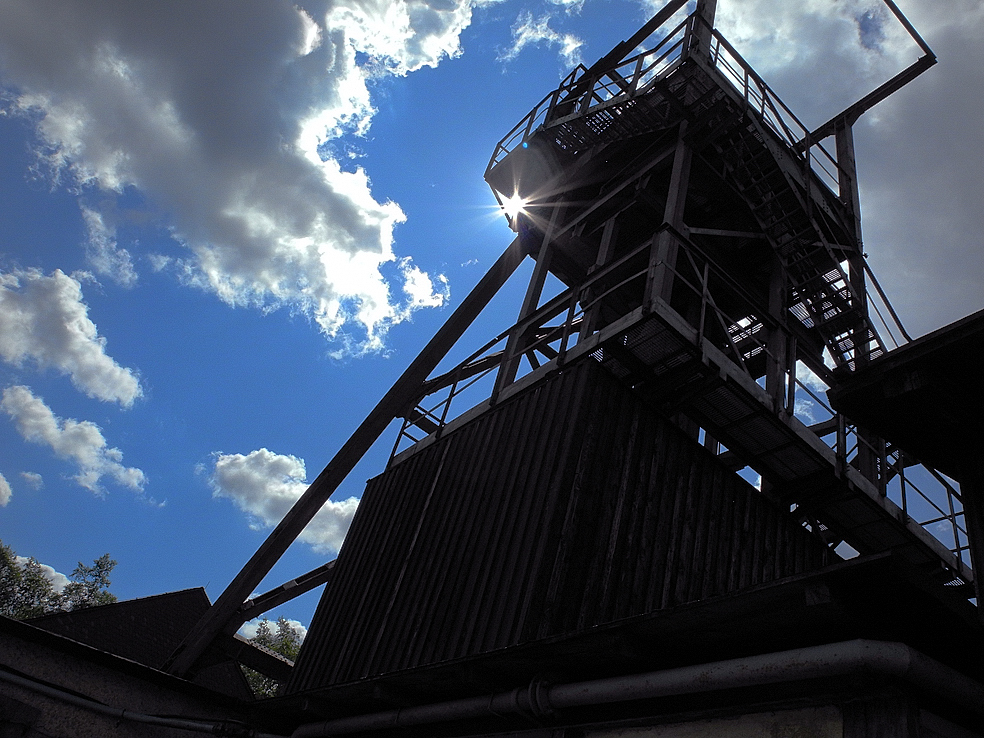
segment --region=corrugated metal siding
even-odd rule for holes
[[[572,633],[597,625],[728,592],[824,565],[827,555],[823,545],[666,420],[651,412],[594,361],[587,360],[511,399],[369,482],[365,495],[312,624],[288,690],[295,692],[481,653],[550,636]]]

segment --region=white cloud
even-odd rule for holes
[[[305,463],[300,459],[290,455],[280,455],[263,448],[246,454],[216,454],[210,481],[214,496],[228,498],[251,517],[251,527],[258,529],[275,526],[307,488]],[[300,535],[300,540],[310,543],[318,552],[339,551],[358,504],[356,497],[338,501],[329,500]]]
[[[535,18],[530,11],[523,11],[517,18],[516,22],[512,27],[513,42],[511,47],[499,55],[499,61],[513,61],[528,46],[545,44],[559,47],[558,52],[567,67],[572,67],[581,62],[581,55],[580,50],[583,45],[583,41],[574,35],[557,32],[549,26],[551,15],[545,15]]]
[[[903,91],[873,111],[859,135],[862,199],[865,210],[866,247],[875,270],[913,335],[919,335],[984,307],[984,254],[980,235],[984,230],[984,210],[981,206],[981,152],[984,148],[984,107],[980,104],[979,91],[984,89],[984,5],[976,0],[933,0],[921,3],[906,2],[904,10],[940,56],[940,63]]]
[[[105,401],[115,401],[128,408],[142,393],[138,378],[132,370],[119,365],[105,353],[106,342],[88,316],[88,308],[83,301],[80,281],[57,270],[48,277],[34,269],[0,274],[0,358],[15,365],[21,365],[30,358],[41,369],[52,367],[69,376],[74,386],[87,395]]]
[[[326,21],[327,29],[343,31],[348,42],[357,50],[374,57],[375,62],[400,75],[427,66],[434,67],[445,57],[455,57],[461,53],[459,42],[460,33],[470,24],[473,7],[493,3],[499,0],[481,0],[477,2],[457,2],[445,0],[408,0],[402,3],[389,0],[341,0],[329,9]]]
[[[406,73],[459,53],[459,34],[470,22],[475,0],[386,0],[308,1],[300,8],[285,0],[243,0],[233,5],[204,0],[171,2],[164,13],[156,3],[123,3],[116,0],[11,0],[0,5],[0,72],[13,98],[12,109],[31,116],[44,143],[41,159],[51,172],[81,193],[84,212],[89,231],[89,252],[95,268],[125,283],[134,278],[129,250],[116,243],[115,226],[106,215],[126,187],[135,187],[167,222],[174,237],[189,248],[190,256],[169,262],[187,280],[209,290],[230,304],[295,310],[310,315],[330,338],[348,325],[376,346],[388,326],[404,319],[417,305],[404,301],[380,273],[380,266],[393,260],[393,229],[405,216],[396,203],[376,200],[364,170],[345,171],[336,159],[320,160],[319,146],[341,135],[366,132],[373,113],[366,80],[378,73]],[[357,53],[371,57],[364,67],[357,62]]]
[[[248,639],[254,638],[263,619],[264,618],[257,618],[246,622],[240,628],[238,633]],[[299,634],[301,642],[305,639],[308,631],[307,627],[295,619],[285,618],[290,626]],[[269,622],[270,630],[275,634],[279,618],[275,615],[265,616]]]
[[[828,390],[827,384],[805,364],[801,361],[797,361],[796,366],[796,379],[815,394],[822,397],[824,393]]]
[[[436,287],[430,276],[411,263],[407,257],[399,262],[399,267],[404,283],[403,290],[407,298],[408,303],[411,308],[422,307],[438,307],[451,298],[447,278],[440,274],[437,278],[441,288]]]
[[[70,582],[69,578],[48,565],[39,562],[40,571],[52,584],[53,588],[56,592],[61,593],[66,585]],[[17,564],[22,567],[29,562],[30,558],[21,556],[15,556],[14,559]]]
[[[27,441],[49,446],[57,456],[74,462],[78,468],[78,473],[72,477],[79,485],[101,496],[105,491],[101,484],[104,477],[112,479],[116,484],[137,491],[142,491],[147,480],[143,472],[137,468],[122,466],[122,452],[118,449],[109,447],[98,426],[88,421],[61,418],[55,415],[42,399],[37,397],[26,386],[10,386],[3,391],[0,407],[11,417],[19,433]]]
[[[0,507],[5,507],[9,502],[12,495],[12,491],[8,482],[4,476],[0,473]]]
[[[38,490],[44,487],[44,483],[43,478],[41,474],[34,472],[21,472],[21,476],[27,486],[34,490]]]
[[[100,212],[83,206],[81,210],[87,231],[86,253],[89,262],[97,274],[108,276],[123,287],[132,287],[137,283],[137,277],[130,253],[117,245],[115,229],[107,225],[105,218]]]
[[[795,416],[808,425],[810,425],[817,422],[817,418],[814,412],[817,409],[815,403],[810,399],[796,398],[794,405],[794,412]]]
[[[561,7],[569,14],[578,14],[583,8],[585,0],[547,0],[552,4]]]
[[[864,115],[855,127],[865,239],[872,266],[912,334],[917,336],[982,308],[984,249],[980,249],[980,233],[984,231],[984,208],[980,207],[980,157],[973,154],[984,149],[984,109],[974,91],[984,89],[984,5],[977,0],[900,0],[899,6],[939,56],[939,64]],[[879,0],[719,0],[718,27],[807,125],[818,125],[914,61],[922,53]]]

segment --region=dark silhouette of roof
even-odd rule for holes
[[[984,311],[979,311],[892,351],[857,372],[839,377],[840,382],[827,393],[835,408],[913,454],[919,459],[956,478],[963,477],[966,465],[978,457],[980,438],[980,419],[984,411],[984,393],[980,381],[981,366],[984,361]]]
[[[193,588],[78,610],[52,613],[26,621],[31,625],[98,649],[157,669],[161,668],[165,661],[210,606],[210,602],[203,588]],[[194,681],[203,686],[244,699],[251,699],[251,693],[237,664],[231,660],[202,671]]]

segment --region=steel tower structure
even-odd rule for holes
[[[333,578],[335,561],[250,600],[264,576],[394,418],[404,419],[387,475],[395,479],[414,459],[439,458],[414,485],[436,485],[446,463],[479,464],[478,458],[448,460],[448,438],[565,376],[599,376],[599,370],[669,429],[656,434],[703,446],[700,467],[735,475],[746,467],[762,478],[753,500],[764,500],[778,535],[754,540],[759,569],[783,573],[782,551],[800,551],[788,574],[839,561],[843,543],[863,555],[892,551],[947,597],[962,600],[975,596],[972,564],[984,560],[957,484],[826,404],[815,382],[834,388],[888,352],[882,332],[902,329],[864,260],[852,126],[863,113],[933,65],[936,57],[891,0],[884,3],[923,53],[915,63],[816,129],[806,128],[714,26],[715,1],[699,0],[695,12],[680,19],[686,0],[673,0],[633,36],[589,68],[579,66],[524,117],[496,147],[485,174],[517,237],[228,587],[170,660],[170,671],[186,676],[225,648],[243,621]],[[526,256],[536,262],[516,322],[451,370],[434,373],[463,333]],[[693,549],[725,526],[706,505],[690,517],[710,516],[707,530],[683,536]],[[804,397],[820,408],[821,420],[811,423],[796,408]],[[560,419],[566,391],[557,390],[543,413]],[[595,405],[590,377],[568,391]],[[520,433],[502,465],[535,443]],[[563,453],[545,450],[561,475]],[[466,413],[456,414],[463,398],[479,399]],[[752,582],[738,575],[722,591]],[[505,475],[502,490],[522,483]],[[692,584],[697,597],[711,585]]]

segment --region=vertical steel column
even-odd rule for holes
[[[644,311],[649,312],[657,299],[669,304],[671,299],[678,251],[678,244],[674,234],[664,228],[657,236],[655,246],[651,252],[649,272],[644,298]],[[680,123],[663,220],[679,232],[685,232],[684,216],[692,157],[692,150],[686,139],[687,121]]]
[[[853,220],[856,250],[848,256],[848,275],[852,306],[860,316],[852,331],[855,370],[867,365],[870,357],[869,323],[867,319],[867,305],[861,225],[860,200],[852,126],[852,121],[845,118],[837,123],[835,135],[840,197],[845,204]],[[878,450],[884,447],[880,439],[857,427],[858,451],[854,464],[862,475],[877,486],[881,486],[880,478],[885,472],[885,458]]]
[[[716,11],[717,0],[698,0],[695,14],[697,21],[694,27],[695,40],[690,50],[709,58],[712,34]]]
[[[983,438],[978,438],[978,443],[965,443],[967,450],[963,455],[964,464],[959,481],[960,485],[961,501],[964,513],[964,522],[967,533],[970,551],[979,620],[984,624],[984,458],[979,454],[980,442]]]
[[[617,214],[605,221],[598,252],[593,271],[602,267],[608,263],[614,254],[618,228]],[[598,302],[584,311],[580,333],[581,338],[589,336],[599,328],[601,306]],[[593,289],[592,293],[582,294],[581,298],[583,302],[589,302],[595,298],[597,291]]]
[[[788,289],[786,274],[778,255],[773,254],[771,267],[768,310],[772,319],[776,322],[776,327],[769,330],[766,342],[767,349],[766,362],[766,390],[772,399],[774,411],[778,413],[787,410],[786,401],[788,391],[786,375],[787,366],[788,334],[785,328],[787,312],[786,308]]]
[[[837,124],[835,136],[838,171],[839,194],[853,220],[856,250],[848,256],[848,273],[852,304],[862,317],[867,317],[866,291],[864,273],[860,199],[857,175],[852,125],[848,120],[842,120]],[[853,330],[854,355],[855,363],[858,368],[867,362],[869,357],[869,341],[867,320],[861,319]]]

